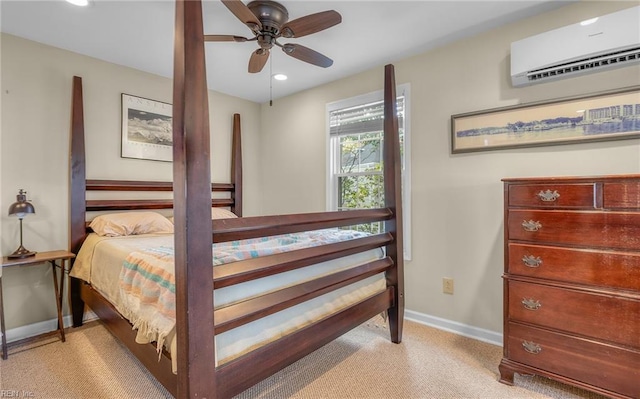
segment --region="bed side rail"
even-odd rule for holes
[[[86,211],[104,211],[127,210],[140,210],[163,209],[173,209],[173,200],[144,199],[130,200],[86,200]],[[231,207],[234,203],[233,199],[212,199],[212,207]]]
[[[347,226],[390,220],[394,215],[392,210],[387,208],[325,212],[280,215],[213,220],[213,242],[223,242],[292,233]]]
[[[371,236],[287,252],[214,266],[214,288],[221,288],[292,270],[318,263],[335,259],[387,245],[393,241],[392,234],[384,233]]]
[[[386,272],[396,265],[390,257],[384,257],[380,259],[370,261],[348,269],[339,271],[272,292],[258,297],[214,310],[214,334],[219,334],[318,297],[380,273]],[[391,233],[382,233],[376,235],[261,257],[234,262],[214,267],[214,288],[225,287],[331,260],[377,248],[384,247],[393,243],[394,238]]]
[[[110,180],[88,179],[86,182],[86,187],[87,191],[173,191],[173,182],[147,181],[119,180]],[[217,192],[230,192],[235,188],[234,184],[228,183],[212,183],[211,190]]]
[[[385,271],[393,265],[392,259],[387,257],[382,259],[366,263],[362,265],[325,276],[235,304],[214,311],[215,334],[219,334],[224,332],[299,304],[348,285]]]

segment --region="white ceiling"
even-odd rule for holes
[[[496,1],[331,1],[282,0],[282,4],[288,9],[290,20],[332,8],[342,15],[342,23],[326,30],[297,39],[279,39],[281,43],[298,43],[311,48],[334,60],[333,66],[325,69],[305,63],[288,56],[277,48],[272,49],[271,60],[259,74],[248,74],[247,67],[249,56],[258,47],[255,42],[238,43],[232,42],[206,43],[207,80],[210,89],[261,103],[270,99],[270,73],[285,73],[290,79],[272,82],[272,95],[274,99],[383,65],[504,24],[562,6],[572,1],[542,0]],[[89,7],[76,7],[62,0],[33,1],[23,0],[1,0],[1,31],[107,61],[168,77],[172,77],[174,2],[167,0],[126,1],[94,0]],[[204,34],[228,34],[251,37],[251,33],[219,0],[204,0]]]

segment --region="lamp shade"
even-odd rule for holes
[[[27,201],[26,196],[26,191],[20,189],[17,197],[17,201],[11,205],[8,212],[9,216],[15,215],[19,218],[23,218],[27,214],[34,214],[35,210],[34,206],[29,202]]]

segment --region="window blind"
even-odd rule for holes
[[[372,103],[337,110],[330,112],[329,133],[331,137],[347,135],[376,132],[383,130],[384,108],[384,101],[377,101]],[[404,104],[404,96],[397,97],[397,104],[398,124],[399,128],[403,128]]]

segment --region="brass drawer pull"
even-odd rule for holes
[[[544,202],[553,202],[557,200],[560,196],[560,195],[555,189],[552,193],[552,191],[548,189],[549,190],[543,191],[542,190],[537,194],[540,200]]]
[[[533,342],[529,341],[523,341],[522,344],[524,350],[532,354],[539,354],[542,350],[541,346]]]
[[[538,300],[524,298],[521,302],[526,309],[535,311],[539,309],[542,305]]]
[[[539,267],[543,262],[541,258],[540,257],[536,257],[532,255],[527,255],[523,256],[522,261],[523,262],[525,266],[533,268]]]
[[[531,220],[527,221],[526,220],[521,223],[524,230],[530,232],[534,232],[539,230],[542,226],[542,225],[539,221],[535,221]]]

